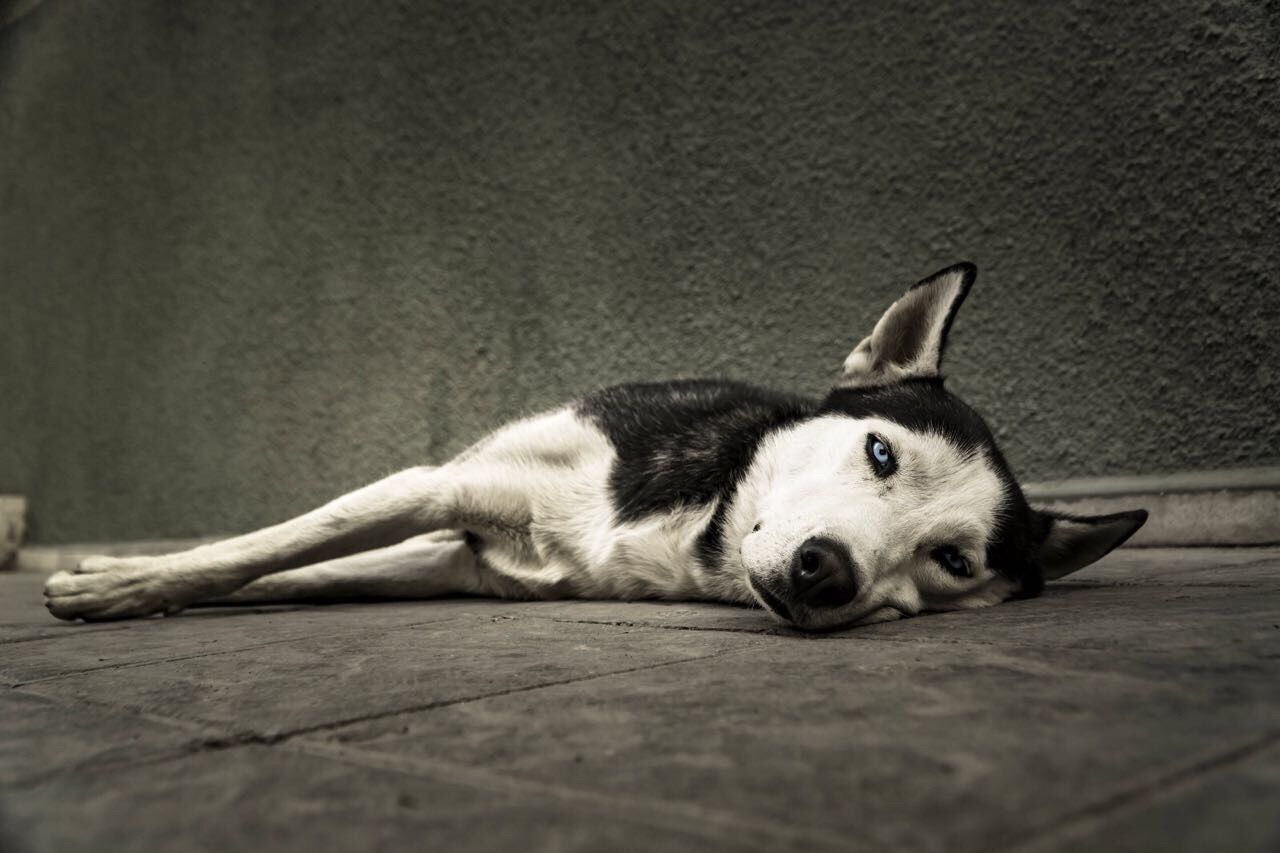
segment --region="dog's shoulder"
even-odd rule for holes
[[[689,379],[664,382],[617,385],[590,394],[577,403],[577,412],[595,424],[609,440],[617,454],[611,475],[610,489],[619,521],[632,521],[656,512],[703,504],[728,495],[747,468],[762,439],[772,432],[814,415],[818,401],[725,379]]]

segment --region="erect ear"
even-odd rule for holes
[[[970,263],[960,263],[940,271],[916,284],[903,296],[891,305],[878,322],[870,336],[864,339],[845,360],[842,376],[836,387],[856,387],[889,384],[908,378],[926,378],[938,376],[948,333],[954,316],[976,277],[976,267]]]
[[[1039,559],[1045,580],[1055,580],[1077,571],[1095,562],[1130,538],[1147,521],[1148,513],[1142,509],[1106,515],[1081,517],[1039,510],[1038,514],[1048,525],[1045,537],[1040,546]]]

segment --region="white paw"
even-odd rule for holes
[[[129,618],[176,612],[196,598],[177,572],[157,566],[148,558],[88,557],[75,570],[59,572],[48,578],[44,590],[46,608],[56,617],[68,620],[81,619],[92,621]]]

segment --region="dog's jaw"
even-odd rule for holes
[[[800,627],[791,614],[790,608],[776,595],[748,574],[748,585],[758,601],[765,610],[790,625]]]

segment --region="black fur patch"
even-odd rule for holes
[[[699,541],[699,556],[708,569],[719,566],[724,518],[731,498],[763,437],[774,431],[812,416],[817,407],[816,401],[727,380],[703,379],[613,386],[583,398],[577,407],[603,430],[618,453],[610,481],[611,494],[618,520],[626,523],[682,506],[699,507],[719,499],[719,506]]]
[[[834,390],[822,401],[780,393],[733,381],[709,379],[613,386],[580,400],[578,410],[603,430],[618,454],[609,485],[618,521],[629,522],[681,507],[698,507],[719,500],[717,509],[699,541],[699,557],[710,570],[720,566],[724,520],[736,489],[763,438],[775,431],[822,414],[843,414],[854,418],[877,417],[893,421],[915,431],[941,434],[962,450],[986,453],[1005,488],[996,534],[988,548],[988,565],[1021,584],[1023,596],[1038,594],[1042,585],[1035,555],[1044,531],[1037,529],[1039,517],[1028,505],[983,419],[965,403],[944,389],[942,379],[914,379],[883,386]]]
[[[972,452],[984,447],[995,448],[994,440],[982,418],[969,406],[946,390],[941,379],[934,378],[905,379],[888,385],[854,388],[838,388],[829,393],[821,406],[821,412],[844,414],[856,418],[878,417],[895,422],[916,432],[941,434],[961,450]]]

